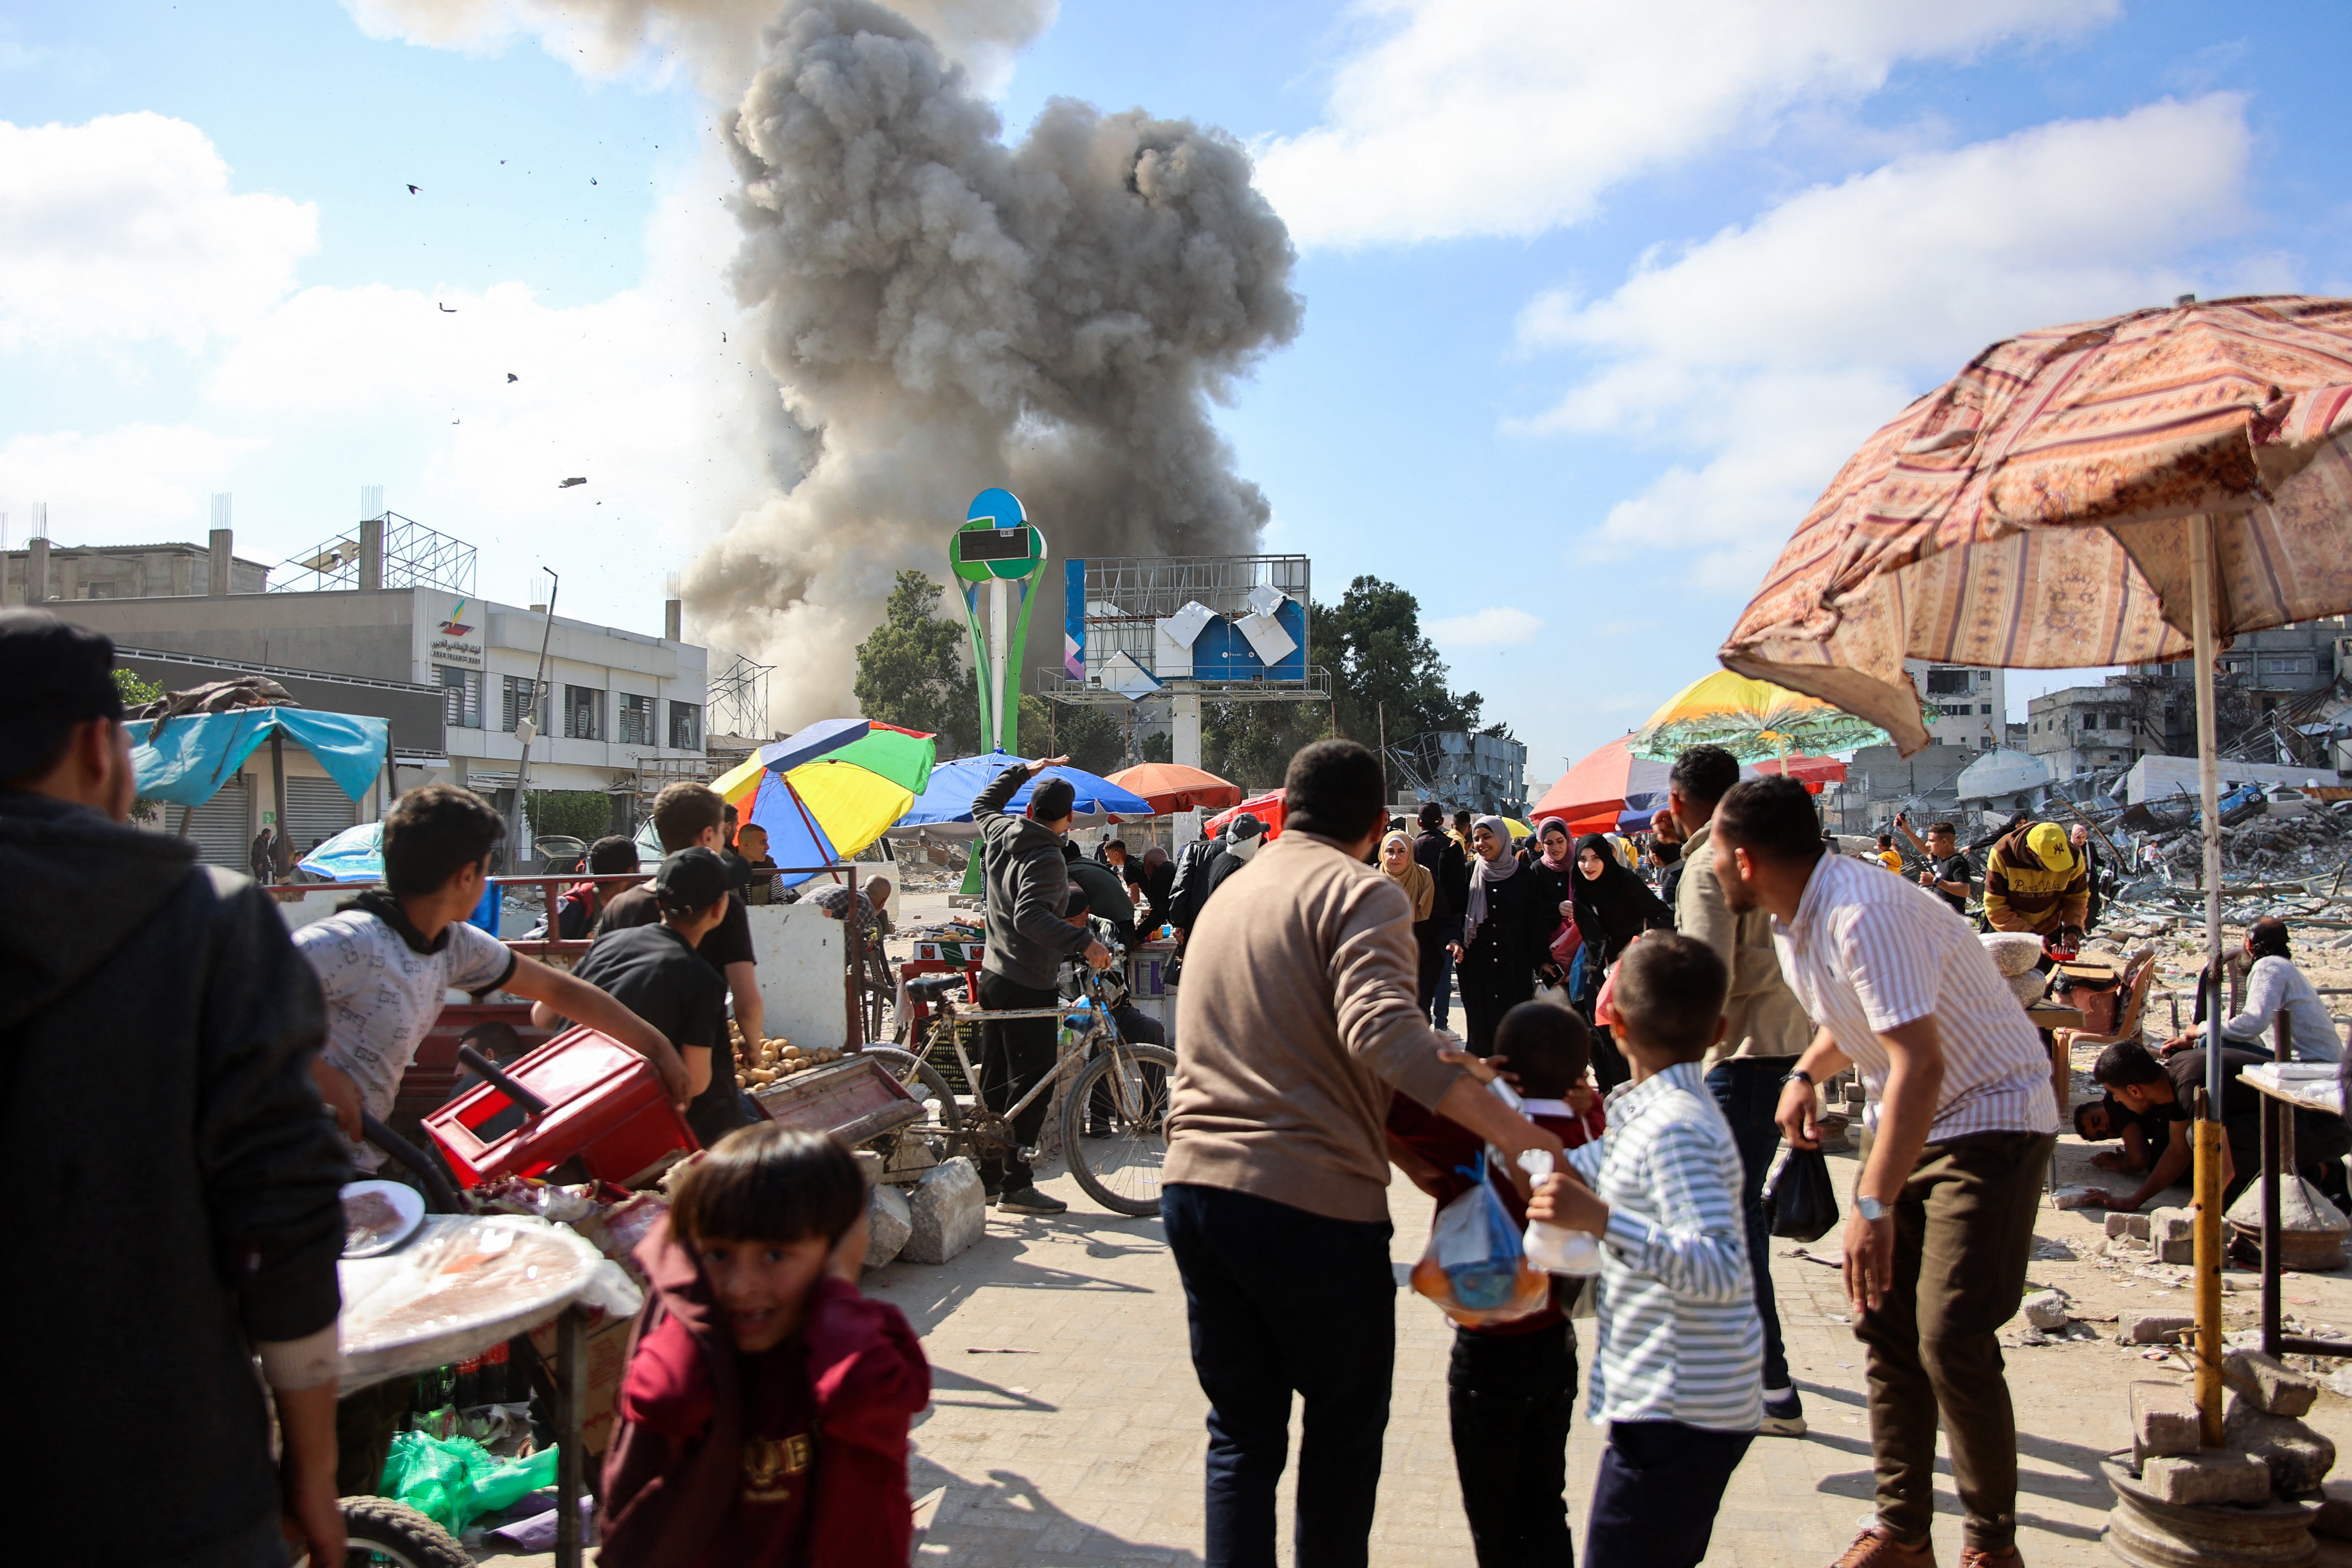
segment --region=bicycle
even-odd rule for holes
[[[1047,1009],[958,1009],[952,995],[968,984],[961,973],[924,976],[907,982],[908,998],[936,1009],[919,1044],[911,1018],[903,1021],[892,1045],[864,1047],[915,1098],[932,1101],[937,1112],[893,1135],[925,1139],[941,1154],[967,1151],[976,1161],[1001,1160],[1017,1149],[1012,1122],[1044,1093],[1061,1099],[1058,1124],[1062,1149],[1081,1188],[1106,1209],[1132,1217],[1157,1214],[1174,1053],[1167,1047],[1127,1041],[1119,1034],[1100,973],[1089,971],[1081,982],[1082,997]],[[958,1029],[959,1018],[985,1022],[1050,1018],[1062,1022],[1077,1015],[1087,1019],[1083,1032],[1062,1031],[1055,1066],[1003,1112],[990,1110],[973,1095],[969,1105],[961,1102],[934,1062],[943,1049],[950,1052],[964,1083],[976,1089],[981,1079]]]

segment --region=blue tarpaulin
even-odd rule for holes
[[[367,795],[385,763],[390,741],[388,721],[379,718],[273,707],[180,716],[163,721],[136,721],[128,724],[139,795],[177,805],[201,806],[238,773],[247,757],[275,731],[311,754],[346,795],[358,802]],[[149,736],[160,723],[162,735],[152,742]]]

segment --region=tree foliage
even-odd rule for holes
[[[534,837],[568,836],[591,843],[604,835],[611,821],[612,805],[610,798],[602,791],[530,791],[526,796],[526,811]]]
[[[110,672],[121,699],[126,709],[133,708],[160,700],[167,694],[160,685],[128,668],[117,667]]]
[[[1060,703],[1034,694],[1021,697],[1018,740],[1024,754],[1034,757],[1067,754],[1073,766],[1102,776],[1118,771],[1129,763],[1126,752],[1128,717],[1117,705]]]
[[[857,672],[853,689],[862,714],[868,719],[937,734],[941,758],[972,754],[978,748],[977,695],[966,657],[967,634],[964,627],[937,613],[943,588],[919,569],[900,570],[886,605],[886,619],[856,648]]]

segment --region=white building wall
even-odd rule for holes
[[[2007,714],[2004,669],[1932,664],[1926,660],[1906,659],[1905,668],[1933,715],[1927,727],[1932,740],[1976,751],[1990,750],[2003,743]],[[1966,679],[1966,690],[1935,690],[1932,687],[1952,685],[1955,679],[1954,672]]]

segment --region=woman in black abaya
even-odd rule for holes
[[[1513,852],[1507,826],[1500,816],[1483,816],[1473,826],[1466,910],[1459,940],[1453,945],[1466,1016],[1465,1047],[1481,1058],[1492,1054],[1495,1026],[1512,1006],[1532,999],[1539,971],[1550,966],[1549,940],[1559,921],[1555,906],[1543,901],[1541,888]]]
[[[1643,930],[1673,929],[1673,912],[1636,874],[1620,863],[1607,839],[1600,834],[1587,834],[1576,843],[1573,909],[1582,942],[1580,978],[1575,1001],[1589,1019],[1608,970]],[[1593,1047],[1595,1075],[1604,1094],[1630,1078],[1630,1072],[1607,1027],[1595,1025]]]

